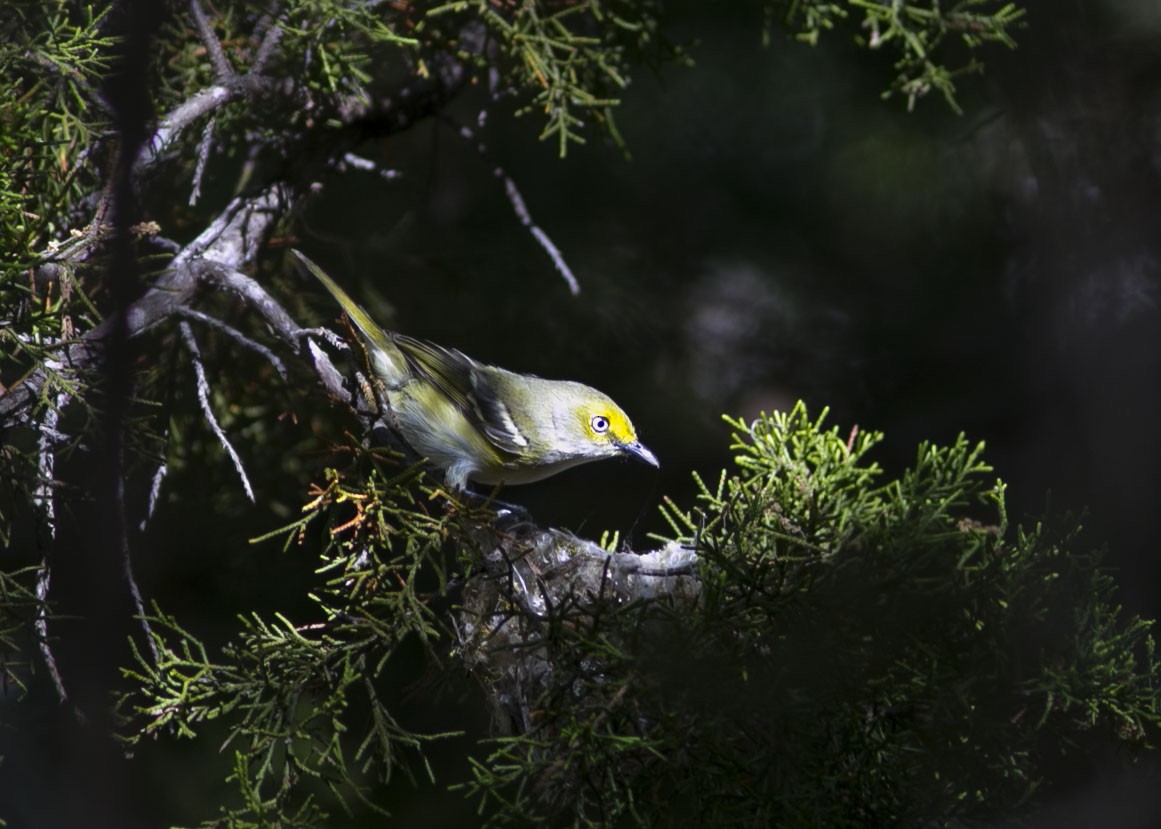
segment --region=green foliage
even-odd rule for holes
[[[348,4],[329,2],[325,0],[293,0],[283,25],[287,53],[294,56],[305,55],[307,72],[304,79],[308,89],[317,94],[364,96],[376,77],[376,62],[386,59],[393,49],[419,45],[416,39],[400,35],[397,30],[402,21],[386,17],[366,4]]]
[[[60,240],[74,226],[76,202],[93,188],[91,169],[79,161],[106,124],[94,87],[109,66],[110,39],[100,33],[104,12],[70,3],[34,3],[24,0],[5,4],[0,17],[6,36],[0,44],[0,158],[0,228],[6,253],[0,273],[2,286],[35,261],[50,240]]]
[[[663,506],[676,544],[693,547],[698,557],[696,591],[626,601],[580,589],[531,609],[518,589],[519,574],[497,578],[488,563],[505,544],[509,560],[522,556],[518,533],[495,528],[487,514],[446,502],[391,453],[355,451],[360,465],[346,475],[330,470],[299,518],[275,534],[299,550],[325,516],[327,541],[307,617],[243,616],[234,639],[214,657],[198,635],[159,611],[151,620],[157,658],[141,650],[120,706],[129,744],[164,733],[195,739],[211,726],[226,730],[236,797],[206,826],[317,825],[335,809],[384,808],[376,793],[394,771],[419,765],[434,780],[423,746],[444,734],[419,733],[388,698],[403,648],[418,644],[432,668],[446,676],[462,663],[490,694],[501,737],[481,742],[462,790],[494,824],[551,818],[575,824],[684,822],[824,826],[932,823],[1009,817],[1041,784],[1045,759],[1091,731],[1136,750],[1152,745],[1161,726],[1159,671],[1147,620],[1125,616],[1115,604],[1113,581],[1074,533],[1009,527],[1002,484],[991,479],[978,444],[920,445],[914,465],[890,479],[870,457],[882,435],[854,429],[846,438],[798,405],[792,412],[732,424],[738,472],[704,484],[694,507]],[[491,590],[502,614],[473,617],[471,597]]]
[[[840,2],[825,0],[786,0],[766,7],[768,22],[780,12],[784,13],[787,24],[797,29],[796,38],[815,46],[823,33],[849,22],[858,24],[854,36],[856,44],[871,50],[888,48],[896,55],[894,66],[896,75],[884,97],[897,93],[905,96],[909,110],[914,108],[916,101],[934,89],[941,93],[953,111],[960,112],[954,81],[959,75],[982,72],[983,65],[973,57],[954,69],[947,64],[948,41],[954,39],[963,48],[970,51],[988,43],[1000,43],[1010,48],[1017,46],[1010,32],[1023,22],[1024,10],[1014,3],[997,0],[963,0],[950,4],[942,4],[936,0],[844,0]]]
[[[366,456],[373,468],[364,485],[352,486],[332,470],[297,520],[279,532],[289,545],[303,543],[308,527],[325,514],[332,520],[327,547],[317,571],[321,584],[310,598],[315,610],[311,621],[295,623],[282,614],[243,616],[236,638],[215,659],[196,635],[159,610],[150,618],[153,652],[136,649],[136,665],[124,671],[133,688],[118,701],[128,745],[162,733],[194,739],[211,721],[226,725],[233,762],[229,779],[238,791],[238,803],[221,807],[220,815],[204,826],[318,825],[335,805],[349,812],[357,805],[384,812],[371,795],[376,784],[387,782],[398,769],[411,775],[411,761],[418,759],[430,778],[422,750],[425,743],[451,734],[422,734],[404,725],[382,697],[402,648],[414,639],[427,644],[432,655],[444,630],[429,603],[446,592],[446,583],[437,577],[435,589],[420,588],[420,576],[443,575],[442,552],[447,518],[429,516],[413,483],[417,469],[391,470],[394,459],[383,454]]]
[[[38,569],[29,567],[11,572],[0,571],[0,683],[5,689],[14,688],[21,696],[28,692],[27,680],[33,670],[28,635],[33,628],[33,620],[43,607],[43,603],[37,598],[35,585]]]
[[[97,91],[103,74],[109,70],[113,40],[102,32],[106,11],[101,5],[17,0],[0,5],[0,102],[0,396],[33,369],[44,369],[48,379],[36,404],[41,417],[61,415],[57,405],[64,394],[85,405],[85,388],[61,372],[61,347],[100,318],[90,299],[84,241],[99,238],[104,230],[86,208],[86,198],[101,187],[95,161],[109,150],[107,113]],[[41,436],[0,434],[0,546],[7,549],[15,537],[38,540],[37,551],[11,558],[0,578],[0,636],[4,680],[23,692],[26,677],[32,670],[26,645],[32,640],[33,608],[41,606],[33,591],[34,571],[21,567],[42,556],[45,546],[44,503],[54,497],[50,481],[43,480],[46,462],[45,445],[51,442],[55,450],[80,442],[53,427]],[[24,635],[18,635],[17,626],[23,623]]]
[[[688,61],[684,53],[665,38],[661,31],[661,5],[651,0],[574,0],[570,2],[549,2],[500,4],[485,0],[458,0],[429,9],[430,16],[475,14],[497,38],[507,62],[507,74],[516,89],[532,98],[518,110],[518,114],[542,112],[546,122],[540,139],[555,138],[562,157],[571,143],[584,143],[583,130],[589,117],[601,125],[620,142],[612,114],[635,66],[643,62]]]
[[[921,445],[914,466],[890,481],[867,455],[882,435],[857,431],[845,439],[799,407],[747,424],[732,420],[739,473],[702,487],[697,507],[665,506],[676,541],[696,547],[701,560],[701,596],[695,610],[653,603],[562,609],[541,643],[558,671],[535,708],[541,715],[532,732],[500,739],[466,786],[496,822],[554,812],[580,825],[602,824],[620,816],[647,824],[663,821],[811,826],[913,825],[1008,816],[1038,788],[1046,758],[1094,727],[1133,748],[1155,741],[1161,717],[1150,623],[1119,612],[1112,580],[1073,534],[1008,527],[1002,483],[988,483],[980,447],[961,439],[949,447]]]
[[[36,3],[20,0],[0,8],[0,25],[5,33],[0,49],[0,251],[0,381],[8,386],[28,369],[49,359],[57,342],[70,337],[92,309],[80,285],[74,237],[101,232],[85,225],[92,217],[79,212],[84,197],[98,187],[94,166],[84,162],[84,156],[98,152],[107,121],[94,89],[109,66],[110,39],[101,33],[103,11],[68,3]],[[60,264],[34,285],[31,267],[48,259]]]

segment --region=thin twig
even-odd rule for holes
[[[567,284],[571,293],[575,296],[580,292],[579,282],[557,247],[544,230],[534,222],[524,200],[515,183],[502,166],[496,165],[493,169],[494,176],[503,182],[505,193],[518,219],[545,251]],[[450,118],[440,115],[441,119],[456,127],[457,134],[466,141],[473,143],[477,152],[484,161],[488,162],[488,151],[486,146],[471,127],[463,124],[457,126]],[[478,123],[483,124],[486,120],[486,111],[482,111],[477,118]]]
[[[216,260],[207,259],[203,262],[204,268],[202,275],[220,289],[228,290],[238,295],[249,308],[259,313],[270,327],[286,341],[297,348],[302,329],[277,301],[254,279]]]
[[[119,517],[119,531],[123,574],[126,580],[138,619],[141,625],[155,665],[159,664],[160,658],[150,623],[146,614],[143,599],[134,574],[128,532],[127,512],[125,508],[125,500],[123,442],[120,447],[115,496]]]
[[[178,312],[181,316],[204,323],[222,332],[243,346],[256,352],[265,358],[275,369],[284,380],[288,377],[286,366],[279,357],[270,349],[264,345],[250,338],[232,326],[217,318],[191,308],[182,308]]]
[[[55,498],[53,492],[55,469],[55,447],[63,438],[57,428],[61,410],[68,403],[69,395],[63,391],[54,396],[41,421],[38,438],[38,480],[33,500],[39,510],[45,533],[45,551],[38,570],[36,588],[38,603],[34,628],[36,632],[38,647],[60,702],[67,702],[69,698],[60,673],[49,641],[48,626],[48,600],[51,584],[52,571],[50,559],[51,548],[56,538]]]
[[[168,472],[168,464],[163,461],[156,470],[151,480],[150,490],[147,505],[146,515],[139,525],[139,530],[144,531],[149,521],[152,517],[155,511],[159,498],[160,491],[162,483]]]
[[[190,9],[203,44],[205,46],[217,80],[225,85],[234,79],[235,73],[221,47],[220,43],[201,6],[199,0],[190,0]]]
[[[236,270],[205,261],[205,276],[221,287],[238,294],[250,308],[258,312],[272,329],[295,347],[300,348],[299,339],[319,336],[337,348],[347,348],[346,343],[325,328],[304,329],[299,326],[273,297],[254,279]],[[308,341],[314,367],[325,388],[333,395],[340,398],[344,396],[342,376],[335,368],[327,355]]]
[[[349,152],[344,155],[342,160],[348,165],[357,169],[369,172],[373,172],[386,181],[395,181],[403,175],[400,170],[383,168],[375,162],[357,155]]]
[[[48,556],[42,558],[37,574],[36,593],[38,601],[37,617],[34,624],[40,652],[60,702],[67,702],[69,698],[48,639],[47,611],[52,571]]]
[[[328,355],[312,340],[308,340],[308,348],[316,371],[324,385],[335,397],[341,398],[343,394],[343,377],[330,360]]]
[[[272,56],[281,38],[282,30],[279,18],[271,16],[272,21],[266,31],[249,71],[253,74],[261,73]]]
[[[201,185],[212,149],[213,134],[216,123],[216,117],[211,117],[204,128],[197,152],[197,160],[188,205],[195,206],[201,194]]]
[[[314,328],[305,328],[299,329],[292,333],[297,337],[317,337],[325,341],[332,347],[342,351],[350,350],[350,344],[332,331],[324,327],[316,327]]]
[[[210,401],[210,388],[201,359],[200,350],[194,337],[192,329],[187,321],[183,320],[178,325],[190,355],[196,377],[197,395],[205,418],[221,444],[231,459],[240,478],[245,492],[251,503],[255,503],[256,499],[240,458],[214,415]]]
[[[135,173],[139,175],[158,160],[182,131],[196,120],[222,106],[237,94],[235,88],[219,85],[215,85],[196,92],[162,118],[153,134],[147,141],[136,163]]]

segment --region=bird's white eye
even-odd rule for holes
[[[597,433],[603,433],[607,431],[609,427],[609,420],[605,417],[601,415],[594,415],[590,422],[592,430]]]

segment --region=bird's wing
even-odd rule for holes
[[[404,356],[415,375],[427,381],[456,406],[486,437],[494,446],[509,453],[520,454],[529,443],[513,421],[508,407],[500,397],[491,378],[491,374],[500,370],[487,367],[458,351],[400,334],[394,334],[392,338]]]

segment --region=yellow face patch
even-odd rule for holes
[[[610,402],[606,404],[583,408],[580,412],[583,426],[590,438],[595,441],[607,440],[619,444],[628,444],[636,441],[636,433],[626,414]]]

